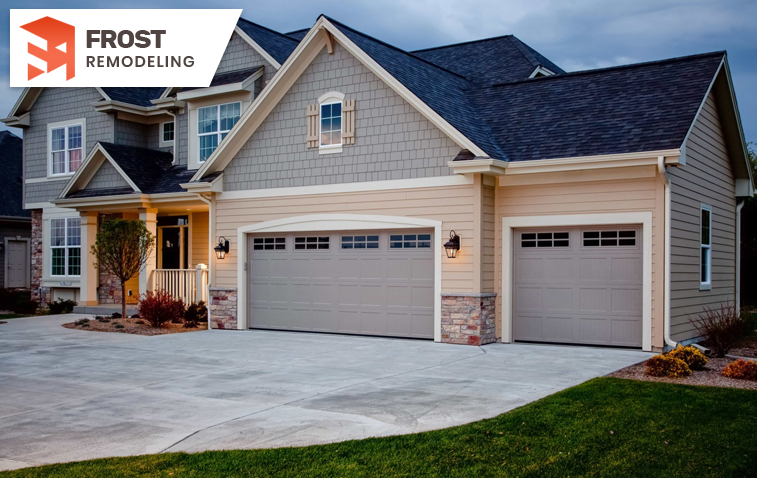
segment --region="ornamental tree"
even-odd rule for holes
[[[118,219],[111,219],[102,224],[97,234],[95,244],[91,247],[91,252],[96,258],[95,266],[117,277],[121,283],[122,301],[122,317],[126,318],[126,282],[139,273],[145,266],[155,246],[155,236],[146,229],[145,221]]]

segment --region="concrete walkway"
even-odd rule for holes
[[[71,330],[59,326],[82,316],[69,315],[14,319],[0,325],[0,470],[43,464],[113,456],[179,451],[295,446],[432,430],[492,417],[591,378],[601,376],[649,357],[643,352],[600,348],[494,344],[482,347],[447,345],[430,342],[298,333],[251,331],[205,331],[153,337]]]

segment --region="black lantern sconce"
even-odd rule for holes
[[[224,236],[219,237],[219,241],[218,245],[214,249],[217,259],[223,260],[228,252],[230,247],[230,243]]]
[[[446,252],[448,258],[452,259],[457,257],[457,254],[460,248],[460,244],[461,240],[460,236],[456,234],[455,230],[450,230],[450,239],[444,245]]]

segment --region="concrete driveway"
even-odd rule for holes
[[[596,348],[495,344],[479,347],[438,344],[432,342],[298,333],[253,331],[206,331],[152,337],[70,330],[59,326],[82,316],[70,315],[10,320],[0,326],[0,469],[111,456],[177,451],[295,446],[414,432],[453,426],[497,415],[563,389],[645,359],[649,355],[638,351]]]

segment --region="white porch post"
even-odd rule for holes
[[[153,290],[153,286],[152,282],[153,278],[153,273],[156,267],[156,251],[159,244],[156,245],[149,257],[144,268],[140,271],[139,280],[139,292],[140,296],[149,290]],[[147,230],[155,236],[157,241],[157,209],[151,208],[139,208],[139,219],[145,222]]]
[[[195,302],[198,303],[202,301],[206,301],[205,295],[207,284],[205,279],[207,276],[207,265],[201,263],[196,266],[195,291]]]
[[[81,230],[81,254],[82,258],[81,273],[81,280],[79,300],[80,305],[87,306],[94,306],[98,305],[97,289],[99,281],[99,272],[95,265],[96,258],[90,253],[90,251],[96,240],[98,216],[97,212],[85,211],[80,212]]]

